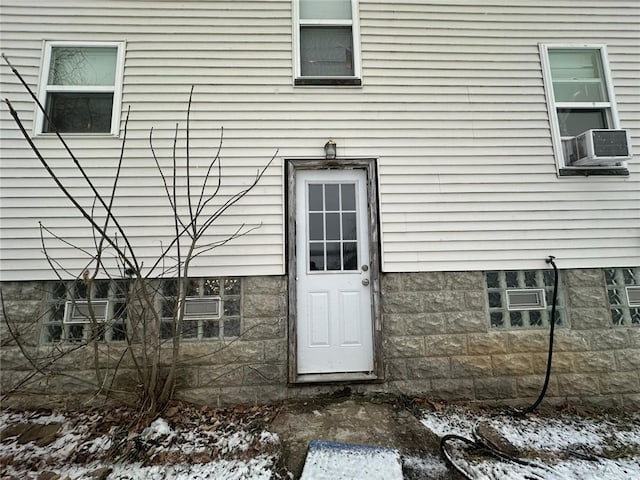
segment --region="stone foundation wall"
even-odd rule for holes
[[[381,276],[382,297],[384,380],[379,382],[348,385],[352,392],[405,394],[443,400],[525,405],[536,398],[544,381],[549,335],[548,329],[497,329],[490,326],[483,272],[387,273]],[[251,277],[242,279],[242,336],[231,340],[183,341],[176,398],[213,405],[267,403],[292,398],[304,398],[333,393],[344,388],[346,384],[287,386],[287,304],[286,277]],[[630,406],[640,407],[640,326],[613,326],[602,270],[563,271],[568,326],[557,328],[551,380],[545,401],[549,403],[589,403],[607,407]],[[10,335],[3,320],[0,330],[3,345],[0,350],[2,393],[16,391],[2,400],[4,405],[41,406],[71,406],[92,399],[96,389],[93,348],[81,348],[64,356],[53,367],[36,374]],[[47,309],[43,282],[3,282],[2,287],[6,313],[28,352],[42,367],[51,358],[52,346],[40,344],[40,319]],[[123,345],[110,343],[99,346],[99,367],[105,374],[120,366],[116,382],[126,386],[134,376],[130,367],[120,361]]]
[[[549,336],[548,329],[515,329],[503,330],[490,327],[483,272],[390,273],[383,276],[384,352],[388,390],[446,400],[459,400],[526,405],[537,398],[543,383],[546,370]],[[556,403],[590,403],[608,407],[627,406],[640,406],[640,330],[637,326],[613,326],[603,272],[599,270],[573,270],[563,272],[569,326],[556,328],[551,378],[545,401]]]

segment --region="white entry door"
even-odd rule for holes
[[[357,372],[371,372],[373,368],[373,339],[368,235],[366,177],[365,170],[296,170],[296,217],[297,365],[298,374]]]

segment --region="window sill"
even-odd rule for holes
[[[362,80],[359,78],[341,78],[337,77],[333,78],[306,78],[297,78],[293,81],[295,86],[362,86]]]
[[[580,167],[574,167],[570,168],[564,167],[559,169],[558,176],[564,177],[575,176],[582,176],[586,177],[593,176],[629,176],[629,170],[625,167],[598,168]]]

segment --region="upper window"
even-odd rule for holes
[[[115,42],[93,43],[48,42],[45,46],[43,75],[41,81],[40,99],[46,111],[46,118],[40,111],[38,117],[39,133],[53,133],[56,129],[62,133],[103,134],[117,135],[119,127],[119,112],[124,44]]]
[[[544,68],[544,77],[549,106],[554,146],[560,169],[588,166],[598,168],[609,168],[629,157],[626,131],[612,131],[619,128],[613,93],[606,58],[605,48],[601,46],[553,46],[541,45],[541,51]],[[609,148],[609,152],[603,152],[602,147]]]
[[[296,53],[295,70],[295,85],[360,85],[360,65],[357,20],[357,0],[294,0],[294,16],[296,23],[294,34],[294,49]]]

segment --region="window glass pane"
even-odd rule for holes
[[[117,52],[117,47],[52,47],[48,83],[50,85],[115,86],[115,75]]]
[[[590,129],[607,128],[607,122],[605,109],[569,109],[559,108],[557,111],[561,136],[576,136]]]
[[[341,260],[340,243],[336,242],[326,243],[327,257],[327,270],[341,270]]]
[[[324,271],[324,243],[309,243],[309,271]]]
[[[343,240],[357,240],[356,227],[356,213],[342,213]]]
[[[309,211],[323,211],[323,186],[319,184],[311,184],[308,186],[309,204]]]
[[[111,119],[113,99],[113,93],[51,93],[47,94],[46,111],[48,116],[60,132],[91,133],[109,133],[111,129]],[[44,132],[55,132],[53,125],[45,121]]]
[[[347,270],[352,271],[358,269],[357,248],[357,242],[344,242],[343,245],[343,270]]]
[[[309,240],[324,240],[323,213],[309,213]]]
[[[352,33],[351,26],[347,27],[301,27],[300,40],[301,74],[305,76],[354,76]]]
[[[351,19],[351,0],[300,0],[300,19]]]
[[[558,49],[549,51],[549,59],[552,73],[554,92],[556,102],[604,102],[608,101],[604,79],[604,73],[602,65],[600,51],[592,49]]]
[[[569,82],[557,81],[553,82],[554,95],[556,102],[608,102],[604,86],[601,81],[593,82],[587,82],[573,81]]]
[[[339,185],[335,184],[325,184],[325,209],[328,211],[339,211]]]
[[[355,210],[355,184],[341,184],[341,194],[342,210]]]
[[[327,240],[340,240],[340,213],[326,213],[326,230]]]

